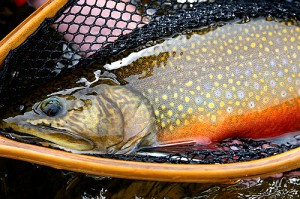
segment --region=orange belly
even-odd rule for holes
[[[256,139],[261,138],[267,138],[276,137],[291,132],[300,131],[300,98],[296,98],[284,102],[281,104],[258,111],[250,112],[240,115],[233,115],[226,117],[221,121],[214,124],[210,122],[192,122],[187,125],[176,127],[171,131],[167,130],[164,130],[158,134],[158,140],[164,143],[178,141],[194,141],[202,143],[210,141],[217,141],[235,137]]]

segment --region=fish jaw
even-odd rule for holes
[[[6,128],[13,129],[14,131],[35,136],[35,137],[45,139],[43,140],[51,146],[61,148],[66,150],[87,151],[92,151],[95,147],[94,143],[90,140],[79,135],[73,133],[67,130],[62,129],[58,129],[52,128],[46,125],[41,124],[39,125],[34,125],[28,122],[23,120],[22,116],[18,116],[13,118],[4,119],[1,124],[2,128]],[[66,139],[69,142],[65,142]]]

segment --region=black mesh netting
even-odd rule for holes
[[[5,109],[7,102],[11,105],[18,99],[24,98],[31,94],[34,89],[40,87],[51,80],[55,80],[68,74],[76,68],[87,67],[94,62],[103,63],[115,56],[137,49],[144,45],[150,45],[164,38],[191,30],[214,25],[220,22],[236,19],[247,21],[251,18],[263,16],[263,17],[296,20],[300,20],[300,1],[270,0],[216,0],[212,2],[178,3],[172,0],[150,0],[144,1],[138,0],[108,1],[84,0],[71,0],[52,18],[46,19],[33,34],[17,48],[10,53],[2,65],[0,73],[0,111]],[[241,140],[237,143],[227,142],[219,143],[223,148],[197,150],[181,154],[173,153],[173,155],[161,157],[114,155],[103,155],[106,157],[130,160],[185,163],[221,163],[233,161],[243,161],[251,159],[256,159],[280,153],[299,145],[291,145],[262,147],[268,142]],[[234,150],[224,150],[226,147]]]

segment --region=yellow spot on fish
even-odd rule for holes
[[[263,102],[266,103],[270,102],[269,101],[269,98],[265,97],[264,99],[263,97]]]
[[[210,93],[207,93],[206,96],[208,98],[210,98]]]
[[[154,111],[156,116],[159,116],[159,112],[160,111],[156,110]]]
[[[189,91],[191,95],[195,95],[195,92],[193,91]]]
[[[203,112],[204,110],[204,108],[203,107],[199,107],[198,110],[198,111]]]
[[[186,84],[187,87],[188,85],[188,87],[192,85],[194,83],[192,81],[188,81]]]
[[[203,53],[204,52],[207,52],[207,49],[206,48],[202,48]]]
[[[188,108],[188,113],[191,114],[193,113],[193,109],[192,108]]]
[[[188,125],[189,123],[189,121],[185,119],[184,121],[184,125]]]
[[[161,122],[161,127],[164,128],[166,126],[164,122]]]
[[[167,95],[163,95],[162,97],[165,101],[166,99],[167,101],[168,97]]]
[[[190,98],[189,97],[185,97],[185,101],[188,102],[190,101]]]
[[[214,115],[211,116],[211,121],[214,122],[216,122],[216,116]]]
[[[180,123],[181,123],[179,119],[176,120],[176,125],[180,125]]]
[[[295,53],[291,56],[295,59],[297,58],[297,54]]]
[[[190,56],[186,56],[186,60],[191,60],[191,57]]]
[[[167,113],[170,118],[173,114],[173,113],[170,109]]]
[[[215,104],[211,102],[211,103],[208,104],[208,107],[212,109],[215,107]]]
[[[254,48],[256,47],[256,44],[255,43],[251,43],[251,47]]]
[[[284,69],[284,72],[287,73],[288,73],[289,70],[288,69]]]
[[[181,105],[179,105],[178,108],[179,111],[182,111],[183,110],[183,106]]]

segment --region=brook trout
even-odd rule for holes
[[[100,153],[130,153],[139,147],[188,141],[194,141],[202,143],[234,137],[257,138],[269,138],[300,130],[300,71],[300,61],[298,53],[300,49],[300,28],[296,26],[290,26],[276,22],[268,22],[263,19],[256,19],[248,23],[227,25],[202,35],[193,35],[189,38],[182,36],[168,40],[153,48],[144,50],[139,54],[144,56],[133,60],[130,64],[114,71],[120,78],[124,78],[128,84],[124,86],[118,86],[100,85],[58,95],[53,94],[47,99],[34,105],[33,110],[21,115],[4,119],[2,123],[2,128],[11,128],[16,131],[36,136],[48,141],[52,145],[77,152]],[[108,68],[115,67],[111,64]]]

